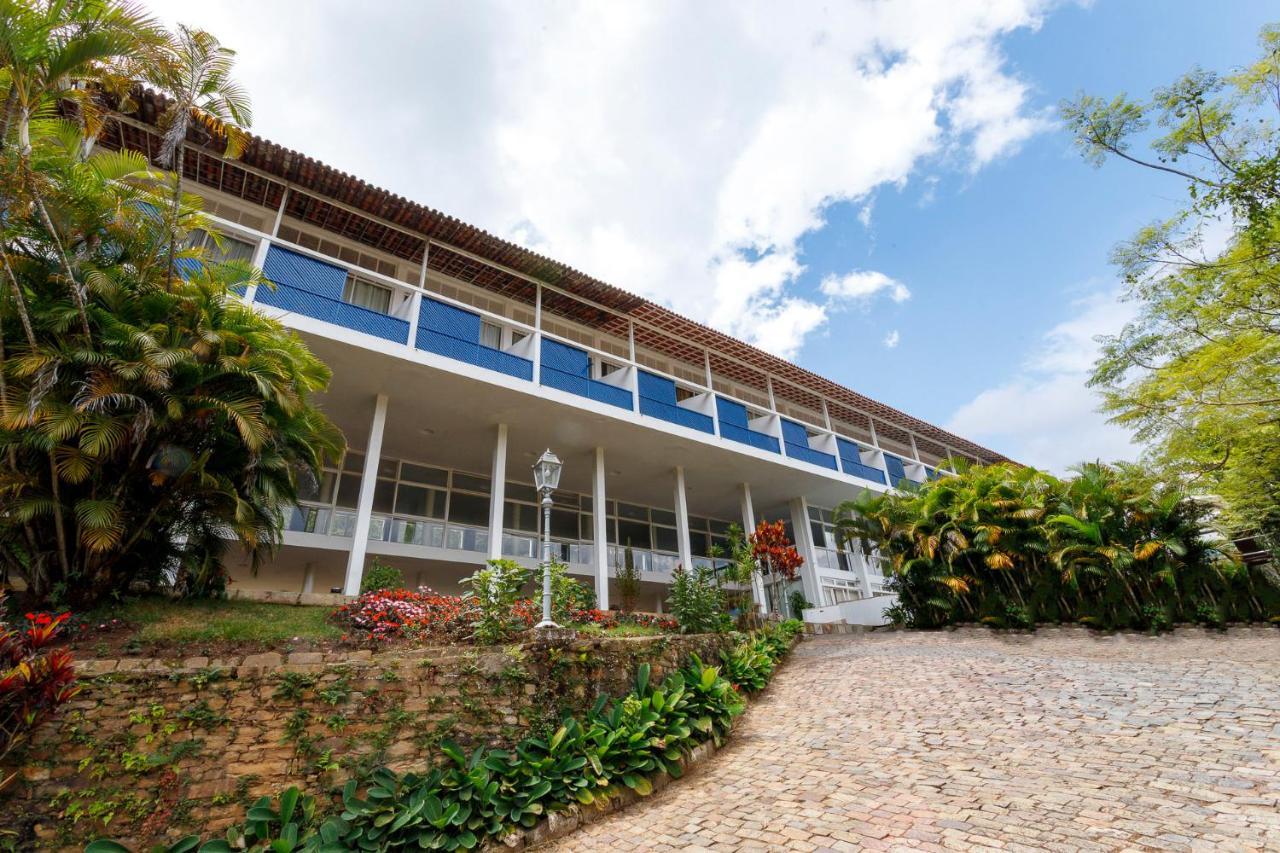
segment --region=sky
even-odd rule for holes
[[[1098,399],[1085,385],[1099,335],[1117,331],[1133,314],[1107,258],[1115,244],[1177,208],[1185,190],[1175,180],[1120,163],[1095,168],[1083,162],[1057,118],[1058,103],[1079,93],[1145,95],[1197,65],[1226,72],[1253,59],[1259,27],[1280,16],[1274,2],[1179,0],[894,0],[890,2],[485,2],[220,0],[217,4],[151,0],[147,4],[162,21],[206,28],[238,53],[237,75],[254,99],[254,132],[392,191],[465,220],[755,344],[852,388],[1024,462],[1060,472],[1081,459],[1133,459],[1141,450],[1097,411]]]

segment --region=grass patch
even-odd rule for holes
[[[244,601],[180,601],[158,598],[149,598],[127,601],[89,615],[89,621],[115,617],[138,627],[134,639],[146,643],[253,642],[272,643],[289,641],[295,638],[314,641],[335,640],[341,636],[341,629],[327,621],[328,607],[273,604]]]
[[[656,627],[631,624],[618,625],[607,629],[595,624],[582,624],[572,626],[581,633],[588,636],[625,637],[648,636],[657,636],[666,632]]]

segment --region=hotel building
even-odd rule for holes
[[[409,582],[448,591],[491,558],[507,556],[533,565],[538,557],[540,516],[529,466],[548,447],[565,462],[549,525],[556,553],[574,573],[595,586],[600,607],[610,606],[609,583],[628,551],[643,577],[641,609],[659,610],[676,566],[711,565],[731,523],[751,528],[758,519],[785,520],[805,561],[798,584],[810,602],[826,605],[881,595],[886,581],[877,561],[847,550],[832,535],[832,510],[845,499],[944,474],[950,457],[995,463],[1002,456],[642,298],[268,141],[254,138],[240,159],[225,159],[214,146],[191,139],[181,166],[187,190],[200,196],[225,237],[213,251],[254,262],[274,286],[250,288],[242,297],[299,334],[334,373],[330,388],[316,401],[348,437],[349,454],[305,489],[272,562],[254,574],[243,564],[232,571],[235,588],[300,592],[358,591],[363,571],[376,558],[400,568]],[[158,154],[161,97],[147,93],[136,112],[111,123],[99,144]]]

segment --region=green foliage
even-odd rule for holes
[[[562,625],[571,622],[575,613],[594,609],[596,603],[594,590],[586,584],[580,582],[569,574],[567,565],[553,560],[551,564],[552,598],[553,618]],[[535,597],[536,602],[540,605],[541,597]]]
[[[617,596],[621,611],[628,612],[635,610],[639,601],[641,586],[641,576],[639,568],[635,562],[629,539],[627,546],[619,551],[615,557],[613,589]]]
[[[405,580],[400,570],[382,562],[379,558],[375,557],[372,564],[362,577],[360,589],[361,594],[389,589],[405,589]]]
[[[795,590],[790,595],[788,599],[789,609],[793,619],[802,619],[804,610],[813,606],[812,605],[801,590]]]
[[[731,626],[731,619],[726,611],[723,593],[712,572],[704,567],[698,567],[691,572],[678,566],[674,573],[668,601],[671,613],[676,619],[683,633],[715,633],[727,631]]]
[[[1076,621],[1098,627],[1160,630],[1174,621],[1192,621],[1203,604],[1213,607],[1220,619],[1259,620],[1280,613],[1280,592],[1262,571],[1236,563],[1213,538],[1205,535],[1211,508],[1176,489],[1153,488],[1128,470],[1094,463],[1080,466],[1070,481],[1008,464],[983,467],[959,466],[959,476],[940,478],[908,493],[874,496],[839,508],[837,525],[842,536],[888,558],[899,603],[888,611],[895,623],[926,629],[960,621],[977,621],[999,627],[1026,628],[1040,622]]]
[[[1168,221],[1145,227],[1115,251],[1115,261],[1124,276],[1127,298],[1138,306],[1137,315],[1119,334],[1105,338],[1092,379],[1114,421],[1130,428],[1150,448],[1143,462],[1165,482],[1180,482],[1221,498],[1220,518],[1233,532],[1254,534],[1261,545],[1280,558],[1280,425],[1274,416],[1280,403],[1280,156],[1276,121],[1280,114],[1280,26],[1261,30],[1259,58],[1228,78],[1197,67],[1144,101],[1083,96],[1063,106],[1063,115],[1087,158],[1096,164],[1115,157],[1182,180],[1186,187],[1186,206]],[[1163,133],[1147,142],[1144,133],[1154,123]]]
[[[256,562],[280,541],[284,513],[297,498],[297,477],[311,475],[344,444],[338,431],[309,400],[329,382],[329,372],[296,335],[233,297],[233,289],[261,283],[260,271],[185,246],[192,231],[212,227],[176,176],[153,173],[142,155],[92,146],[103,121],[97,80],[123,95],[117,78],[154,72],[156,85],[175,93],[196,53],[181,48],[202,45],[199,89],[184,90],[169,129],[195,121],[228,141],[243,137],[233,125],[248,114],[229,75],[231,54],[206,35],[184,30],[174,39],[121,2],[98,3],[7,4],[0,68],[13,108],[4,118],[0,168],[6,199],[0,242],[6,285],[0,292],[0,482],[4,483],[4,512],[0,513],[0,571],[22,578],[37,598],[64,591],[78,607],[124,592],[135,580],[187,594],[217,595],[224,586],[223,556],[229,544],[241,544]],[[62,98],[76,100],[80,122],[55,118]]]
[[[474,602],[477,609],[476,620],[473,624],[474,635],[477,640],[484,643],[495,643],[503,641],[522,629],[522,625],[513,610],[513,606],[520,598],[530,575],[529,571],[513,560],[507,559],[489,560],[486,567],[477,571],[460,582],[468,591],[465,597]]]
[[[546,737],[528,737],[510,751],[478,747],[469,753],[448,739],[438,745],[446,761],[428,771],[398,774],[386,768],[373,769],[365,779],[348,781],[342,791],[342,811],[319,823],[312,799],[291,788],[280,796],[278,807],[265,797],[249,808],[245,825],[230,829],[225,839],[204,843],[194,836],[180,842],[182,851],[220,851],[239,849],[325,853],[350,850],[474,849],[573,804],[603,804],[626,788],[644,797],[653,792],[652,776],[663,771],[677,778],[683,773],[682,757],[706,740],[719,744],[746,706],[740,691],[759,690],[803,626],[791,620],[744,639],[742,648],[751,648],[750,662],[740,657],[735,671],[742,681],[693,657],[687,665],[655,685],[647,662],[637,668],[634,691],[613,704],[603,695],[581,720],[566,718]],[[114,842],[97,841],[87,849],[96,853],[128,850]]]

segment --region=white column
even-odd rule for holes
[[[692,559],[689,527],[685,477],[683,466],[676,466],[675,471],[674,505],[676,518],[680,564],[688,571],[692,571]]]
[[[541,354],[542,332],[542,288],[540,284],[536,286],[535,295],[534,339],[533,346],[534,384],[541,384]]]
[[[366,446],[356,522],[344,585],[344,594],[354,596],[359,594],[368,543],[373,502],[386,418],[388,399],[387,394],[377,394],[374,413]]]
[[[740,487],[740,504],[745,537],[749,544],[749,538],[754,531],[756,526],[753,504],[749,484],[744,481]],[[752,585],[753,597],[759,613],[767,613],[767,606],[762,575],[759,571],[752,574]]]
[[[596,447],[594,457],[592,504],[592,520],[594,545],[593,552],[596,574],[596,587],[597,609],[609,610],[609,569],[607,531],[606,488],[606,473],[603,447]]]
[[[807,600],[816,606],[820,606],[822,602],[821,588],[808,516],[808,506],[805,497],[796,497],[789,502],[796,548],[805,561],[800,570],[800,577],[804,594]],[[788,611],[783,614],[790,618],[789,602],[783,602]]]
[[[508,425],[498,424],[493,454],[491,474],[491,493],[489,527],[488,559],[498,559],[502,557],[502,545],[505,493],[505,477],[508,437]]]
[[[848,552],[848,557],[853,561],[855,573],[861,586],[860,597],[865,598],[872,597],[873,593],[870,581],[870,568],[869,561],[859,546]]]
[[[264,238],[260,239],[251,260],[251,264],[255,269],[262,270],[271,244],[270,238]],[[256,296],[256,291],[259,285],[254,284],[247,287],[244,296],[244,300],[249,303],[254,303]]]

